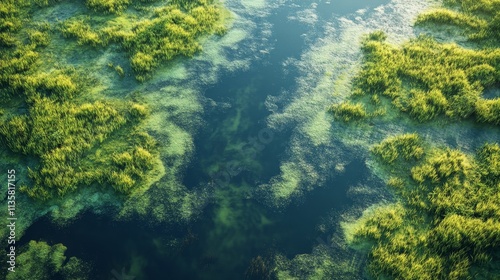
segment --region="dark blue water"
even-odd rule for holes
[[[346,167],[342,177],[332,177],[328,174],[323,174],[327,182],[324,187],[316,189],[280,212],[263,204],[254,189],[279,173],[280,162],[284,158],[292,130],[274,131],[267,129],[265,121],[269,114],[264,104],[267,95],[277,95],[285,90],[293,92],[297,73],[285,75],[282,68],[282,61],[290,57],[299,58],[305,47],[301,35],[308,31],[307,27],[287,19],[291,11],[283,8],[269,18],[273,26],[273,36],[274,48],[263,61],[254,63],[250,70],[223,75],[217,84],[205,90],[204,96],[218,102],[225,102],[232,105],[227,109],[207,110],[204,120],[206,124],[198,133],[195,140],[196,152],[183,177],[183,183],[189,188],[211,185],[211,202],[197,220],[189,224],[177,224],[153,226],[144,221],[136,220],[121,222],[113,221],[111,216],[97,216],[87,212],[73,223],[63,228],[54,225],[47,219],[40,219],[28,229],[20,243],[43,239],[51,244],[62,243],[69,248],[65,255],[78,257],[92,264],[92,279],[112,279],[124,269],[128,272],[132,265],[137,267],[134,279],[244,279],[252,260],[260,255],[269,269],[272,254],[281,253],[291,258],[297,254],[310,253],[319,235],[316,229],[322,218],[333,210],[340,210],[352,203],[345,193],[350,186],[364,183],[369,174],[362,158],[354,158]],[[365,7],[365,1],[333,1],[329,4],[320,1],[318,8],[321,17],[330,18],[332,14],[346,14]],[[386,1],[371,1],[370,5],[374,7]],[[252,279],[259,279],[255,274]]]

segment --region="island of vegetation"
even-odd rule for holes
[[[500,143],[485,143],[473,155],[444,146],[436,147],[422,140],[417,133],[393,135],[371,148],[387,176],[386,182],[396,197],[395,203],[380,205],[369,209],[353,224],[345,226],[347,242],[355,248],[369,251],[369,274],[376,279],[495,279],[500,277],[500,269],[495,265],[500,259]],[[500,96],[486,96],[485,92],[497,90],[500,84],[500,50],[499,46],[500,22],[500,1],[484,0],[473,1],[444,0],[444,8],[430,11],[419,16],[415,23],[426,28],[447,25],[460,30],[466,39],[463,44],[440,42],[428,35],[421,35],[398,48],[386,42],[386,35],[381,32],[373,32],[365,38],[362,44],[364,60],[361,70],[353,83],[352,97],[343,103],[334,105],[330,109],[336,118],[344,121],[359,120],[372,116],[384,106],[390,110],[396,109],[407,114],[418,122],[425,123],[440,118],[445,122],[449,122],[470,119],[486,129],[495,129],[500,123]]]
[[[444,1],[452,9],[441,9],[423,14],[418,17],[416,24],[424,26],[431,24],[452,24],[462,29],[469,39],[469,44],[475,48],[465,48],[453,43],[440,43],[430,36],[422,35],[398,47],[392,45],[386,42],[386,35],[380,31],[375,32],[366,37],[362,44],[364,59],[363,67],[354,81],[352,101],[334,105],[331,109],[335,116],[346,121],[370,116],[373,112],[388,103],[381,97],[386,97],[395,107],[421,122],[429,121],[439,116],[444,116],[454,119],[472,118],[479,122],[491,123],[496,125],[500,124],[500,98],[484,98],[483,93],[498,86],[500,82],[500,49],[498,45],[500,2],[483,0],[473,4],[469,1]]]

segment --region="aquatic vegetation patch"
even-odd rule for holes
[[[191,57],[201,50],[200,39],[203,35],[214,34],[222,35],[226,32],[224,21],[227,16],[227,12],[217,1],[186,1],[174,0],[160,6],[143,3],[137,3],[133,12],[125,12],[119,15],[107,16],[100,16],[93,14],[91,18],[87,18],[82,15],[75,16],[64,21],[60,27],[63,36],[76,38],[79,44],[85,44],[97,47],[103,47],[113,44],[118,44],[128,53],[130,64],[136,75],[137,80],[144,81],[149,78],[158,66],[179,56]],[[90,7],[111,12],[123,10],[128,1],[106,1],[88,0],[87,4],[96,2],[100,5],[90,4]],[[102,7],[103,3],[110,6]]]
[[[333,113],[335,117],[341,119],[346,122],[358,120],[365,118],[368,115],[362,103],[355,103],[355,104],[348,101],[339,104],[332,105],[331,109],[329,110]]]
[[[384,161],[388,163],[392,163],[399,158],[403,158],[407,160],[413,159],[419,159],[424,155],[424,150],[421,145],[421,140],[416,133],[410,134],[396,135],[383,140],[380,144],[373,146],[372,152],[381,157]]]
[[[67,248],[62,244],[56,244],[52,246],[43,241],[35,241],[33,240],[21,248],[21,252],[17,257],[16,264],[16,268],[15,272],[8,273],[6,277],[7,280],[11,280],[18,279],[22,280],[35,279],[39,280],[60,279],[70,279],[81,280],[88,279],[89,270],[88,265],[81,260],[75,257],[68,258],[65,254]]]
[[[24,192],[34,199],[52,203],[84,186],[111,186],[118,194],[129,195],[133,192],[150,185],[146,175],[162,164],[158,159],[159,155],[155,140],[138,126],[149,114],[147,107],[136,102],[91,95],[98,89],[99,81],[93,80],[80,69],[41,59],[51,42],[53,28],[47,22],[32,22],[31,13],[36,7],[32,2],[20,2],[18,6],[9,6],[9,2],[5,2],[5,18],[24,23],[8,29],[1,29],[0,33],[12,37],[12,44],[1,47],[0,52],[2,73],[0,77],[1,91],[5,113],[1,116],[0,133],[3,142],[11,151],[23,155],[18,158],[25,160],[29,167],[19,187],[20,192]]]
[[[423,142],[416,133],[389,137],[370,148],[379,161],[377,165],[382,167],[386,183],[397,197],[396,202],[373,207],[354,223],[344,225],[346,240],[355,248],[369,251],[369,273],[376,278],[417,279],[443,279],[498,278],[498,270],[489,265],[498,260],[498,254],[494,253],[500,245],[499,179],[497,171],[492,168],[498,168],[498,143],[487,143],[477,150],[475,158],[457,149],[431,147]],[[351,100],[359,100],[363,105],[368,99],[376,108],[385,104],[382,99],[390,100],[393,106],[417,120],[426,123],[441,117],[446,117],[452,120],[473,119],[477,121],[499,125],[498,99],[485,99],[482,95],[485,90],[496,87],[499,83],[498,69],[500,54],[494,26],[495,19],[500,11],[494,8],[498,1],[443,1],[454,9],[433,10],[420,16],[416,24],[453,25],[462,29],[475,44],[473,49],[464,48],[454,43],[440,43],[431,37],[422,35],[398,47],[387,43],[385,33],[374,32],[366,36],[362,44],[364,59],[361,71],[354,80]]]
[[[141,105],[132,105],[129,113],[123,108],[119,112],[116,107],[102,102],[86,103],[77,105],[69,101],[59,103],[48,97],[35,96],[30,99],[31,104],[28,114],[15,116],[1,126],[1,133],[10,148],[14,151],[40,158],[40,166],[29,172],[30,178],[34,181],[34,186],[20,188],[32,197],[45,200],[57,195],[62,196],[82,185],[89,185],[94,182],[109,183],[119,192],[126,194],[131,192],[136,180],[144,176],[145,171],[152,169],[153,156],[151,153],[155,146],[154,141],[150,136],[144,133],[141,138],[137,136],[136,145],[124,145],[129,147],[126,151],[115,150],[116,155],[108,155],[100,154],[98,158],[90,160],[89,153],[96,144],[104,142],[111,134],[124,126],[128,118],[131,125],[137,117],[144,117]],[[106,168],[96,171],[92,162]]]
[[[494,47],[498,46],[499,41],[498,34],[500,31],[500,3],[495,0],[481,0],[477,1],[459,0],[444,0],[443,2],[447,9],[442,8],[433,10],[419,15],[416,22],[418,24],[447,24],[457,26],[467,35],[470,40],[475,41]]]
[[[375,277],[391,277],[409,279],[423,279],[434,278],[463,279],[471,277],[476,273],[498,278],[497,272],[489,270],[488,263],[498,257],[493,253],[500,245],[500,214],[498,186],[500,186],[500,179],[496,170],[485,168],[486,164],[496,167],[499,163],[500,146],[496,143],[484,145],[473,158],[457,150],[447,149],[429,149],[424,158],[413,164],[407,164],[393,171],[393,175],[388,184],[398,196],[398,203],[380,207],[364,215],[348,233],[347,240],[355,245],[370,244],[370,258],[369,271]],[[392,147],[382,142],[377,148],[378,153],[391,153]]]
[[[495,9],[496,1],[482,1],[476,4],[469,1],[445,1],[445,3],[454,7],[460,5],[456,11],[445,9],[433,10],[418,17],[416,24],[451,24],[463,28],[468,32],[475,29],[469,40],[476,40],[479,49],[466,49],[454,43],[439,43],[431,37],[422,35],[398,47],[387,43],[385,34],[379,31],[369,34],[362,43],[364,58],[363,66],[354,81],[352,92],[354,100],[367,94],[379,100],[379,96],[389,98],[394,106],[403,112],[407,112],[415,119],[421,122],[429,121],[439,116],[446,116],[453,119],[472,118],[479,122],[500,124],[499,98],[487,99],[481,97],[485,90],[496,87],[500,84],[499,68],[500,50],[496,41],[498,32],[495,21],[500,17],[499,8]],[[338,111],[332,110],[336,114],[345,113],[340,105],[335,105]]]
[[[497,115],[498,100],[487,100],[480,97],[484,89],[493,86],[499,82],[497,71],[498,66],[496,61],[500,59],[500,53],[499,49],[468,50],[453,44],[441,44],[428,37],[422,36],[403,45],[400,49],[374,38],[379,38],[376,33],[368,37],[363,44],[363,49],[365,53],[365,60],[363,68],[355,79],[353,91],[353,96],[361,96],[367,94],[382,96],[392,99],[392,104],[403,112],[407,112],[414,118],[422,122],[432,120],[441,114],[456,119],[474,117],[478,121],[496,124],[500,123]]]
[[[268,119],[269,126],[277,130],[293,130],[287,155],[280,164],[284,167],[289,167],[290,162],[303,167],[279,169],[288,171],[287,175],[283,173],[270,179],[270,184],[261,185],[261,188],[267,188],[270,202],[275,198],[279,198],[277,205],[287,205],[297,197],[324,183],[325,173],[332,177],[336,173],[335,166],[344,164],[349,161],[345,147],[353,148],[359,153],[359,147],[368,150],[370,142],[382,139],[381,133],[392,128],[375,129],[362,120],[370,120],[377,116],[385,114],[385,100],[380,99],[377,106],[367,97],[368,102],[346,100],[351,93],[352,81],[360,67],[360,55],[361,35],[372,30],[383,29],[391,31],[391,41],[400,41],[412,35],[412,30],[406,23],[415,18],[420,10],[428,7],[429,3],[425,2],[391,1],[391,3],[368,12],[364,11],[337,19],[332,19],[324,22],[324,33],[318,34],[312,31],[306,37],[315,43],[304,52],[299,60],[289,59],[283,65],[290,68],[285,70],[293,73],[295,66],[301,75],[296,84],[297,89],[277,96],[269,96],[266,104],[272,113]],[[350,127],[342,121],[334,120],[345,118],[358,127]],[[295,174],[291,177],[291,170],[295,170]],[[287,178],[292,180],[284,182]]]

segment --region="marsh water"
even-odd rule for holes
[[[331,215],[350,208],[354,202],[348,193],[349,187],[369,184],[375,188],[381,184],[370,172],[365,163],[364,155],[351,151],[339,141],[334,143],[337,150],[342,152],[343,172],[324,172],[318,175],[322,178],[320,187],[310,186],[309,190],[286,206],[277,208],[268,205],[256,189],[280,173],[280,164],[294,153],[289,146],[295,127],[293,122],[279,129],[268,126],[268,118],[273,113],[268,103],[270,96],[286,96],[288,100],[293,100],[298,87],[298,80],[303,73],[293,66],[283,66],[289,61],[297,61],[320,37],[326,27],[321,24],[310,25],[307,21],[313,19],[306,15],[300,20],[292,20],[292,16],[309,7],[314,7],[316,20],[321,23],[344,17],[353,18],[359,9],[372,10],[389,1],[350,1],[334,0],[317,2],[287,1],[269,10],[267,14],[249,18],[257,23],[264,20],[270,27],[271,35],[266,38],[267,49],[243,49],[245,58],[250,61],[249,67],[233,71],[221,71],[215,84],[205,84],[201,92],[203,108],[202,124],[194,136],[194,154],[182,173],[182,182],[188,189],[207,188],[210,195],[200,215],[188,222],[156,225],[142,220],[115,221],[112,216],[95,214],[88,210],[73,222],[62,227],[52,223],[46,218],[40,219],[27,230],[20,243],[42,239],[54,244],[61,243],[68,247],[66,255],[76,256],[92,265],[92,279],[241,279],[252,274],[252,260],[260,256],[266,261],[276,254],[281,254],[290,259],[299,254],[309,254],[327,234],[321,227]],[[316,147],[301,146],[304,153]],[[240,48],[227,51],[239,53]],[[254,30],[254,36],[258,36],[259,30]]]

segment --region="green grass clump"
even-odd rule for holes
[[[419,137],[416,133],[411,134],[405,134],[393,136],[383,140],[380,144],[373,146],[372,151],[375,154],[381,157],[384,161],[388,163],[392,163],[399,158],[403,158],[406,160],[415,159],[419,159],[423,156],[424,152],[421,141]]]
[[[100,20],[83,19],[78,17],[67,19],[60,28],[64,36],[76,38],[78,43],[94,46],[106,46],[113,43],[120,44],[129,55],[132,68],[135,72],[137,80],[143,81],[149,78],[155,69],[165,62],[180,56],[191,57],[202,49],[199,40],[201,36],[215,33],[221,35],[226,31],[222,23],[224,16],[224,9],[214,1],[171,1],[161,7],[150,7],[144,3],[140,5],[141,9],[137,9],[136,13],[140,13],[140,17],[128,17],[124,15],[109,16]],[[111,1],[90,0],[86,3],[106,3],[110,5],[122,3],[119,7],[105,7],[90,5],[100,10],[104,10],[112,13],[123,10],[128,2],[115,0]]]
[[[93,46],[97,46],[105,44],[105,43],[102,39],[98,33],[92,30],[91,26],[82,19],[71,19],[64,21],[64,22],[61,28],[61,31],[64,37],[73,37],[77,38],[78,44],[88,44]]]
[[[464,0],[445,0],[443,4],[455,10],[443,9],[437,9],[421,15],[417,18],[417,24],[432,23],[447,24],[454,25],[462,29],[468,35],[469,39],[490,45],[497,46],[499,42],[500,26],[500,3],[495,0],[480,0],[476,1]]]
[[[498,272],[491,270],[487,263],[499,257],[494,253],[500,249],[500,171],[500,146],[496,144],[485,144],[477,153],[476,157],[472,158],[457,150],[445,149],[438,149],[426,152],[427,156],[412,167],[407,165],[397,174],[408,173],[409,177],[392,177],[387,184],[396,189],[399,202],[379,208],[363,217],[348,240],[354,244],[370,244],[370,256],[369,271],[375,278],[418,279],[471,279],[476,272],[494,279],[499,277]],[[378,145],[376,150],[386,146],[395,140],[388,139]]]
[[[363,104],[359,103],[352,103],[348,101],[338,104],[332,105],[330,109],[330,113],[331,111],[335,117],[342,120],[346,122],[348,122],[352,120],[359,120],[364,118],[367,117],[367,114]]]

